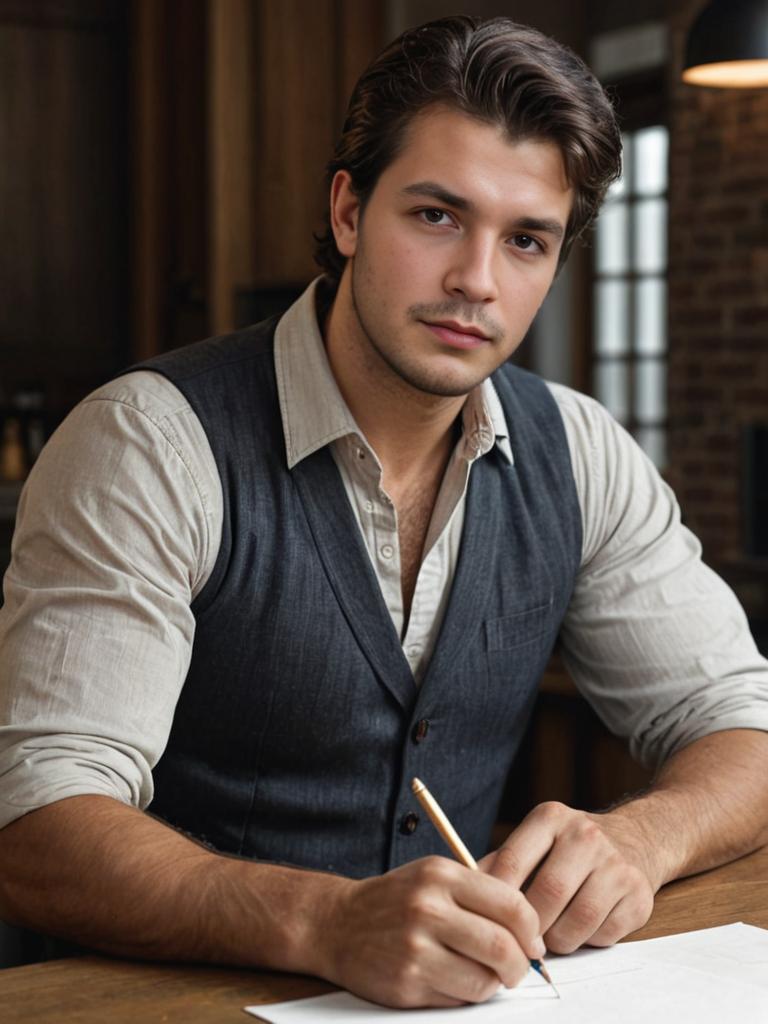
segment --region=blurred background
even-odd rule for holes
[[[323,172],[356,76],[385,42],[405,28],[455,11],[455,5],[428,0],[0,0],[0,570],[7,565],[15,508],[22,481],[49,432],[84,394],[135,360],[256,320],[286,306],[315,273],[310,245],[325,203]],[[595,232],[572,255],[518,355],[521,362],[546,376],[597,396],[628,427],[677,491],[686,521],[703,541],[705,556],[735,587],[763,644],[768,605],[768,88],[712,89],[683,84],[680,77],[686,32],[705,4],[699,0],[463,0],[463,13],[510,16],[557,37],[585,57],[616,99],[626,143],[624,177],[612,190]],[[555,664],[544,687],[548,737],[529,757],[564,751],[560,798],[596,803],[630,784],[631,773],[591,754],[605,739]]]

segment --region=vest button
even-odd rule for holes
[[[414,812],[410,812],[402,817],[399,826],[400,833],[404,835],[410,835],[417,829],[419,821],[419,816]]]
[[[417,744],[422,742],[426,737],[429,730],[430,722],[426,719],[422,719],[414,726],[412,734],[413,741]]]

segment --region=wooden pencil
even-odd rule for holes
[[[411,786],[412,790],[421,805],[457,860],[465,866],[473,870],[479,870],[477,863],[463,842],[444,812],[426,786],[417,778],[413,778]],[[559,993],[548,971],[540,959],[530,959],[530,965],[553,989],[560,999]]]

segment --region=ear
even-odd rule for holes
[[[360,206],[359,200],[352,190],[349,172],[345,170],[339,170],[335,175],[331,184],[330,199],[330,221],[338,250],[344,257],[350,257],[354,255],[357,247],[358,225]]]

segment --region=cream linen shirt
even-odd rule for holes
[[[190,661],[195,622],[189,605],[204,585],[217,558],[222,518],[221,488],[214,459],[200,422],[178,389],[157,373],[135,372],[107,384],[80,403],[48,443],[23,491],[0,619],[0,827],[29,811],[65,797],[96,792],[144,809],[152,799],[152,770],[164,749]],[[698,542],[681,524],[676,499],[632,439],[596,402],[563,386],[549,385],[565,425],[583,524],[582,564],[562,631],[563,656],[577,685],[613,732],[628,738],[633,752],[651,764],[706,733],[728,728],[768,729],[768,665],[755,648],[743,612],[729,588],[701,562]],[[472,465],[494,446],[514,465],[501,406],[490,380],[477,387],[464,406],[463,425],[436,503],[407,625],[402,604],[396,511],[381,484],[381,467],[342,399],[325,357],[310,288],[277,325],[275,359],[288,468],[324,445],[330,445],[388,607],[417,683],[436,643],[459,552],[468,480]]]

